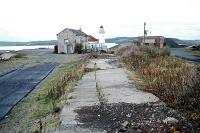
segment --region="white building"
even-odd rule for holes
[[[101,24],[99,31],[99,45],[98,50],[102,50],[107,51],[107,46],[105,44],[105,31],[103,26]]]

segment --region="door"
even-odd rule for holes
[[[67,45],[67,54],[71,54],[72,52],[72,46],[71,45]]]

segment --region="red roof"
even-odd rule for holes
[[[93,42],[98,41],[96,38],[90,35],[88,37],[88,41]]]

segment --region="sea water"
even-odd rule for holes
[[[44,48],[53,49],[54,47],[54,45],[37,45],[35,46],[0,46],[0,52],[2,49],[2,51],[6,50],[4,51],[17,51],[21,50],[34,49],[40,49]]]

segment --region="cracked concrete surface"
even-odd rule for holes
[[[94,132],[90,129],[84,129],[78,126],[78,125],[82,124],[77,121],[76,120],[76,113],[73,111],[83,106],[90,106],[99,104],[98,95],[96,91],[96,82],[94,76],[94,72],[89,72],[83,76],[82,80],[79,81],[73,92],[69,94],[70,99],[67,102],[62,111],[60,116],[61,118],[61,122],[59,127],[56,132],[61,133],[71,132],[69,133],[78,132]]]
[[[90,72],[84,75],[82,79],[78,83],[74,90],[70,95],[70,98],[64,107],[61,113],[60,118],[61,123],[60,124],[56,131],[58,133],[71,132],[69,133],[78,132],[105,132],[107,131],[92,128],[86,129],[80,126],[83,123],[80,123],[77,119],[77,114],[73,111],[75,110],[85,106],[89,106],[98,105],[102,103],[102,102],[109,103],[129,103],[138,104],[142,103],[155,102],[159,100],[160,99],[150,93],[144,92],[136,89],[134,85],[132,85],[131,81],[128,79],[126,71],[122,68],[118,68],[116,64],[108,63],[114,59],[93,59],[95,60],[91,60],[87,67],[91,69],[95,68],[94,67],[94,63],[98,64],[97,65],[97,68],[99,68],[96,72],[96,80],[95,77],[95,72]]]

